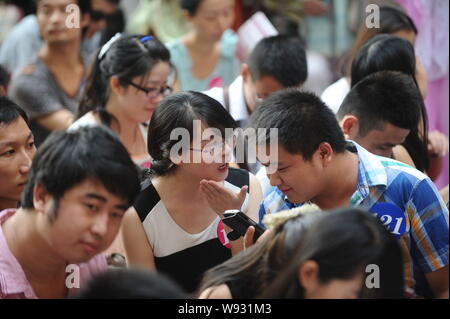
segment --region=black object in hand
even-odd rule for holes
[[[221,220],[234,231],[231,233],[233,238],[229,240],[237,239],[242,236],[244,236],[249,226],[253,226],[255,228],[254,241],[255,241],[265,232],[265,228],[262,227],[257,223],[242,212],[238,210],[227,210],[224,214],[224,218]],[[238,236],[234,236],[237,234]]]

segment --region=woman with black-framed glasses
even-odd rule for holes
[[[143,169],[150,167],[151,159],[147,149],[148,124],[156,107],[161,100],[171,92],[168,82],[173,70],[170,60],[170,53],[162,43],[149,36],[118,34],[102,47],[92,67],[79,109],[78,120],[69,128],[73,130],[85,125],[105,125],[117,134],[136,165]],[[125,255],[120,234],[106,253],[118,253]]]
[[[173,92],[173,88],[171,86],[167,85],[164,86],[158,89],[156,88],[146,88],[139,85],[131,81],[128,81],[128,84],[141,91],[145,93],[150,99],[154,99],[161,95],[161,96],[165,97],[169,95]]]
[[[158,103],[173,91],[167,82],[173,70],[170,61],[170,54],[163,44],[149,36],[125,35],[118,34],[102,47],[94,64],[79,109],[79,116],[72,129],[83,125],[105,124],[118,134],[136,164],[142,168],[149,168],[151,158],[146,148],[147,140],[148,123]]]
[[[157,108],[150,122],[148,150],[153,159],[149,177],[144,183],[142,190],[134,204],[127,212],[122,223],[123,240],[129,266],[142,267],[165,274],[171,278],[189,293],[195,291],[203,274],[206,270],[223,262],[243,249],[243,238],[222,222],[225,210],[238,209],[256,221],[262,197],[261,188],[257,178],[247,171],[229,167],[232,152],[236,144],[234,130],[237,126],[236,122],[221,104],[212,98],[199,92],[189,91],[176,93],[165,99]],[[211,187],[217,196],[212,200]]]

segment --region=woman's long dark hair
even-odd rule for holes
[[[303,215],[299,215],[290,219],[273,229],[267,238],[235,256],[223,263],[207,271],[204,276],[198,292],[199,294],[208,288],[217,286],[235,281],[245,282],[246,286],[246,297],[251,299],[256,297],[262,292],[263,288],[269,284],[288,261],[302,241],[306,229],[313,221],[322,216],[323,212],[319,211],[315,211]]]
[[[410,31],[417,35],[418,31],[413,21],[404,11],[400,6],[380,6],[380,28],[368,28],[365,23],[362,24],[359,30],[354,43],[348,54],[343,59],[339,68],[345,76],[350,76],[352,61],[362,46],[370,39],[379,34],[390,34],[401,31]]]
[[[367,265],[378,265],[380,272],[380,287],[376,289],[363,288],[360,297],[373,298],[402,298],[404,289],[402,253],[398,242],[381,223],[377,218],[370,213],[359,209],[352,208],[339,211],[333,211],[322,217],[307,229],[302,243],[298,248],[290,262],[286,264],[281,273],[263,292],[260,297],[265,299],[276,298],[306,298],[304,289],[299,281],[298,274],[299,267],[305,262],[309,260],[315,261],[319,267],[318,279],[324,284],[337,279],[345,280],[350,279],[359,274],[364,274]]]
[[[111,121],[111,116],[106,112],[105,107],[110,94],[110,90],[109,79],[113,76],[118,77],[120,85],[124,87],[129,86],[129,82],[135,77],[149,74],[155,65],[160,62],[166,62],[170,64],[170,53],[166,47],[160,42],[151,37],[139,35],[121,35],[119,38],[110,40],[110,47],[106,50],[109,45],[107,44],[101,49],[92,66],[84,94],[80,102],[78,118],[91,111],[97,111],[103,123],[110,127]]]
[[[398,71],[408,75],[413,78],[418,90],[419,88],[416,78],[416,60],[414,48],[408,41],[398,37],[386,34],[380,34],[371,39],[361,48],[353,61],[351,71],[351,86],[353,87],[365,77],[376,72],[383,71]],[[412,158],[417,169],[425,172],[429,167],[429,163],[427,147],[428,136],[427,132],[428,128],[427,114],[424,102],[421,99],[421,125],[424,132],[419,132],[418,128],[411,131],[402,145],[404,146]]]

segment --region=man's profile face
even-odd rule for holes
[[[88,179],[68,190],[58,202],[56,215],[52,220],[54,203],[53,197],[47,193],[38,198],[46,197],[43,207],[44,214],[40,214],[39,224],[41,233],[45,240],[55,253],[63,259],[71,263],[81,263],[89,260],[109,247],[118,233],[122,218],[129,206],[127,201],[110,193],[101,183]],[[35,202],[37,189],[41,186],[35,186]]]
[[[34,138],[28,126],[22,117],[18,117],[16,120],[8,124],[0,124],[0,200],[9,201],[19,201],[28,178],[28,175],[36,149],[34,142]]]
[[[253,111],[260,105],[262,101],[268,97],[269,95],[278,91],[285,88],[285,87],[272,76],[264,76],[257,80],[253,80],[249,74],[249,79],[247,80],[249,88],[250,88],[251,92],[250,96],[247,97],[247,101],[249,108]]]
[[[318,159],[318,151],[314,154],[311,160],[305,160],[301,155],[289,153],[283,146],[279,144],[278,149],[278,159],[272,159],[270,155],[270,150],[267,151],[267,154],[270,159],[269,162],[261,162],[266,168],[272,165],[277,166],[277,170],[272,174],[267,174],[270,181],[271,185],[276,187],[286,195],[291,203],[303,203],[314,199],[320,192],[322,188],[321,182],[321,178],[323,171],[322,163]]]
[[[353,140],[359,144],[370,152],[377,155],[387,157],[392,157],[393,147],[394,147],[403,143],[411,130],[400,128],[389,123],[384,123],[381,129],[374,129],[370,131],[362,138],[359,134],[355,134],[355,136],[349,136],[349,138]]]

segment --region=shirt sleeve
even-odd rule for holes
[[[415,187],[407,206],[407,211],[410,219],[411,227],[410,231],[412,240],[411,247],[411,255],[415,264],[425,273],[429,273],[437,270],[447,265],[449,260],[449,229],[448,218],[449,212],[433,183],[428,178],[419,182]]]
[[[20,74],[12,80],[9,92],[10,98],[16,102],[21,107],[25,110],[30,119],[34,119],[60,110],[64,108],[60,101],[54,93],[54,91],[50,86],[47,79],[40,77],[35,74],[27,75]]]
[[[259,222],[258,222],[260,226],[263,226],[263,223],[262,222],[264,217],[266,213],[266,211],[265,206],[263,201],[260,206],[259,213],[258,211],[259,218]]]

